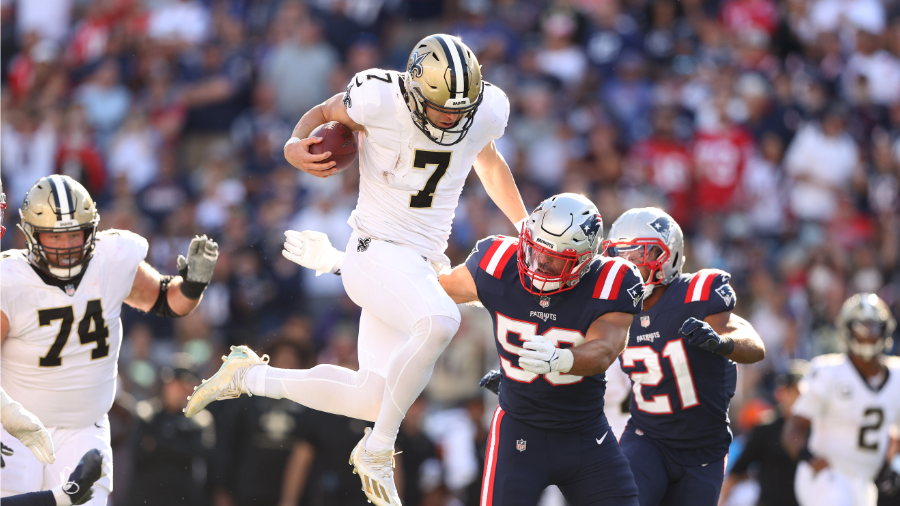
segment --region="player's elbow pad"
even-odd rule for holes
[[[176,314],[169,305],[167,296],[168,290],[168,285],[175,276],[164,275],[160,282],[160,288],[158,297],[153,306],[149,311],[149,313],[166,318],[178,318],[186,315]]]

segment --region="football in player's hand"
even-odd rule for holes
[[[320,137],[323,141],[309,145],[309,153],[318,154],[331,151],[331,156],[320,163],[336,162],[334,167],[336,174],[345,170],[353,163],[358,151],[356,135],[346,126],[336,121],[332,121],[321,125],[311,132],[310,137]]]

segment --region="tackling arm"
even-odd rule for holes
[[[488,195],[514,225],[516,226],[528,216],[518,189],[511,173],[510,169],[502,155],[497,150],[495,142],[491,141],[477,156],[473,166]]]
[[[460,304],[478,301],[478,297],[476,285],[474,279],[465,264],[461,264],[451,270],[449,274],[443,274],[439,276],[439,281],[441,286],[449,296],[453,299],[455,303]]]
[[[346,126],[355,132],[363,131],[364,127],[353,121],[349,116],[343,103],[343,93],[339,93],[311,109],[301,117],[292,132],[292,136],[284,146],[284,155],[287,161],[296,168],[313,175],[324,178],[330,176],[335,172],[332,168],[336,162],[318,163],[332,155],[329,151],[316,155],[309,153],[309,145],[321,142],[321,138],[316,137],[310,138],[309,134],[318,126],[331,121],[336,121]]]
[[[573,355],[573,366],[567,373],[582,376],[591,376],[605,372],[626,347],[629,331],[633,318],[632,314],[617,312],[604,314],[592,323],[585,337],[586,342],[580,346],[569,349]]]
[[[746,364],[759,362],[765,358],[765,345],[751,324],[741,317],[727,311],[707,316],[705,320],[719,336],[731,339],[734,344],[734,350],[726,356],[734,362]]]

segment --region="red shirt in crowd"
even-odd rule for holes
[[[776,4],[770,0],[729,0],[723,5],[721,13],[723,23],[728,30],[737,33],[748,31],[761,31],[770,35],[774,34],[778,23],[778,9]]]
[[[652,184],[664,194],[668,200],[667,210],[676,221],[683,226],[687,226],[690,219],[690,197],[692,159],[690,151],[687,146],[675,140],[659,137],[651,137],[632,146],[631,157],[639,166],[643,174],[643,179]]]
[[[710,211],[731,210],[735,204],[736,191],[739,185],[748,160],[751,156],[754,145],[753,137],[741,127],[732,125],[716,130],[698,132],[695,138],[693,149],[695,168],[694,206],[700,211]]]

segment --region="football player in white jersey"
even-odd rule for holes
[[[87,504],[104,505],[112,487],[111,453],[108,414],[115,395],[118,355],[122,337],[120,314],[123,303],[166,318],[187,315],[199,304],[203,291],[210,280],[218,254],[217,245],[204,236],[193,238],[187,257],[179,256],[176,263],[181,276],[162,276],[144,260],[149,245],[144,238],[124,230],[97,231],[99,216],[92,198],[81,184],[67,176],[53,175],[41,179],[28,191],[20,211],[20,227],[27,239],[27,249],[0,253],[0,339],[2,346],[0,382],[4,390],[45,424],[55,446],[56,461],[44,464],[26,452],[24,446],[4,429],[0,433],[3,444],[26,457],[6,466],[0,486],[0,497],[60,486],[64,468],[74,469],[86,451],[95,448],[102,452],[106,475],[96,483],[94,498]]]
[[[493,142],[504,133],[509,113],[509,100],[500,89],[482,80],[480,67],[474,53],[457,37],[439,34],[424,38],[414,46],[405,73],[373,69],[355,74],[346,91],[309,110],[299,121],[284,149],[286,160],[299,169],[322,178],[334,174],[333,162],[319,163],[331,154],[311,155],[308,147],[321,139],[307,137],[316,127],[330,121],[340,122],[359,134],[360,193],[357,206],[348,220],[354,230],[341,269],[345,291],[362,310],[359,334],[359,372],[325,365],[306,371],[277,372],[258,367],[245,378],[246,368],[260,359],[243,346],[232,354],[234,360],[195,393],[186,411],[188,417],[211,401],[245,391],[278,395],[283,384],[302,386],[290,398],[311,408],[376,422],[353,451],[351,459],[368,498],[378,506],[399,505],[392,469],[393,448],[402,418],[430,379],[435,361],[458,329],[460,316],[457,306],[438,284],[438,272],[450,263],[445,251],[460,193],[473,165],[487,193],[514,225],[528,216],[509,168]],[[299,234],[289,231],[285,254],[290,259]]]
[[[885,344],[897,324],[885,302],[871,292],[853,295],[843,304],[836,325],[847,345],[847,353],[819,356],[812,361],[810,371],[800,385],[801,394],[792,407],[793,416],[785,425],[782,441],[789,455],[800,460],[795,476],[795,493],[800,506],[875,506],[877,499],[876,479],[892,479],[886,456],[890,441],[890,430],[900,424],[900,359],[883,355]]]

